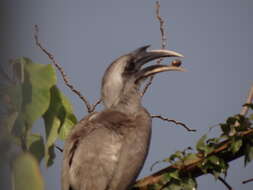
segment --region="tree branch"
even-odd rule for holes
[[[57,69],[59,71],[66,86],[80,98],[84,103],[87,109],[88,113],[92,113],[95,109],[97,105],[101,103],[101,100],[97,101],[94,105],[91,105],[86,97],[82,95],[80,91],[78,90],[70,83],[68,78],[64,70],[57,62],[52,54],[45,48],[44,48],[39,40],[39,29],[38,25],[35,25],[34,28],[34,37],[36,44],[48,57],[51,61],[52,63]]]
[[[218,177],[218,180],[222,182],[227,188],[229,190],[233,190],[233,188],[228,184],[224,178],[220,177]]]
[[[253,100],[253,83],[249,91],[248,96],[246,100],[246,103],[244,104],[242,109],[241,110],[240,115],[245,116],[246,116],[249,110],[249,107],[245,105],[247,104],[250,104]],[[235,123],[235,127],[238,127],[240,125],[238,121]]]
[[[60,146],[55,145],[55,147],[58,151],[63,152],[63,148],[59,147]]]
[[[160,28],[161,44],[161,48],[164,49],[165,49],[166,45],[166,40],[164,26],[164,21],[162,17],[160,15],[160,5],[159,1],[156,1],[156,17],[159,22]],[[146,93],[150,85],[151,85],[154,78],[154,76],[150,76],[152,77],[149,77],[148,81],[144,87],[143,89],[142,96]],[[161,63],[163,59],[160,59],[155,63],[160,64],[161,64]]]
[[[177,121],[176,120],[167,118],[160,115],[151,115],[151,118],[157,118],[167,122],[171,122],[177,125],[179,125],[185,128],[187,131],[192,132],[196,132],[196,129],[192,129],[190,128],[185,124],[183,122]]]
[[[187,176],[198,177],[204,174],[202,170],[198,167],[198,164],[208,157],[214,155],[218,155],[218,156],[223,158],[225,162],[229,162],[238,158],[244,155],[244,151],[243,151],[245,147],[243,145],[240,149],[236,154],[232,154],[231,152],[224,152],[229,146],[232,142],[229,140],[225,140],[218,145],[217,148],[210,153],[205,157],[204,158],[203,154],[197,153],[196,155],[196,159],[188,160],[189,161],[186,160],[183,165],[178,163],[176,163],[153,174],[137,181],[134,187],[142,190],[146,190],[148,187],[150,185],[158,183],[163,177],[163,175],[169,172],[174,169],[178,169],[182,176]],[[240,136],[244,137],[248,136],[253,135],[253,129],[249,129],[249,130],[241,132]]]
[[[247,99],[245,104],[250,104],[253,100],[253,83],[249,91]],[[241,109],[240,115],[244,115],[243,116],[247,115],[249,108],[248,106],[243,106],[242,111]]]
[[[94,112],[97,106],[101,103],[102,103],[102,99],[97,100],[92,106],[91,104],[91,111],[90,109],[91,112],[90,113]]]
[[[245,184],[253,181],[253,178],[250,179],[242,181],[242,184]]]
[[[182,165],[179,161],[174,164],[170,165],[170,166],[159,171],[151,175],[139,180],[135,182],[134,188],[138,188],[139,189],[144,190],[148,189],[148,186],[154,184],[159,183],[160,180],[162,180],[164,174],[168,173],[169,172],[174,169],[178,169],[181,175],[186,177],[189,176],[194,177],[198,177],[204,174],[206,174],[199,168],[199,164],[201,163],[207,158],[213,155],[215,155],[221,158],[227,163],[240,157],[244,155],[245,146],[247,145],[243,144],[240,148],[238,152],[234,153],[228,150],[232,142],[228,139],[229,140],[225,140],[217,145],[216,148],[205,156],[201,153],[196,153],[194,159],[186,160]],[[240,132],[237,133],[237,136],[244,137],[248,137],[252,135],[253,135],[253,128],[248,129],[248,130]],[[253,100],[253,84],[250,89],[248,97],[246,103],[250,104]],[[247,112],[248,114],[248,109],[243,108],[242,112],[241,110],[241,115],[246,116]],[[252,181],[253,181],[253,179],[248,180],[244,181],[241,183],[246,183]]]

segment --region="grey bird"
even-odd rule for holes
[[[103,76],[101,94],[105,109],[100,112],[96,112],[89,115],[82,119],[72,130],[65,143],[63,154],[62,175],[61,179],[62,183],[62,190],[125,190],[131,186],[137,177],[143,165],[147,155],[149,147],[151,132],[151,117],[147,110],[142,106],[140,88],[143,81],[149,76],[166,71],[185,71],[181,66],[163,65],[156,64],[143,68],[144,65],[150,61],[164,57],[182,57],[182,55],[176,52],[167,50],[147,50],[149,46],[144,46],[118,58],[108,67]]]

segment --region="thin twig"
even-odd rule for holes
[[[95,111],[96,107],[102,102],[102,99],[100,99],[96,101],[91,107],[91,113]]]
[[[245,184],[253,181],[253,178],[250,179],[242,181],[242,184]]]
[[[60,151],[61,152],[63,152],[63,149],[56,145],[55,144],[56,149]]]
[[[159,22],[160,28],[161,44],[161,48],[164,49],[165,49],[166,45],[166,40],[164,26],[164,21],[162,17],[160,15],[160,5],[159,1],[156,1],[156,17]],[[144,87],[143,89],[142,96],[145,94],[149,87],[151,85],[154,78],[154,76],[150,76],[152,77],[149,77],[148,81]],[[163,59],[160,59],[155,63],[160,64],[161,64],[161,63]]]
[[[152,171],[154,167],[155,166],[160,163],[163,163],[163,161],[159,161],[161,160],[155,162],[151,165],[150,170],[151,171]]]
[[[227,183],[225,179],[219,176],[218,179],[220,181],[226,186],[228,190],[233,190],[233,188]]]
[[[249,91],[247,99],[245,103],[245,104],[249,104],[252,103],[253,99],[253,83]],[[245,116],[246,116],[249,110],[249,107],[247,106],[243,106],[243,108],[241,110],[240,115]],[[239,127],[240,125],[241,124],[237,121],[236,120],[235,127]]]
[[[39,35],[38,37],[39,32],[39,28],[38,25],[35,25],[34,27],[35,31],[34,33],[34,37],[36,44],[48,57],[56,68],[57,68],[61,75],[63,79],[66,86],[70,88],[70,90],[76,94],[84,103],[86,107],[88,112],[91,113],[93,109],[88,101],[88,99],[84,96],[82,95],[80,91],[75,88],[72,84],[70,84],[69,80],[64,70],[56,61],[54,57],[47,49],[43,47],[39,40]],[[96,105],[97,107],[97,104]],[[95,107],[94,108],[95,110]]]
[[[253,99],[253,83],[249,91],[247,99],[245,104],[249,104],[252,103]],[[243,116],[247,115],[249,108],[248,106],[243,106],[242,111],[241,109],[240,115],[244,115]]]
[[[156,17],[158,20],[160,25],[161,41],[161,48],[164,49],[165,49],[166,45],[166,39],[167,41],[165,34],[164,25],[164,21],[162,17],[160,15],[160,5],[159,1],[156,1]]]
[[[190,128],[185,124],[183,122],[177,121],[176,120],[167,118],[160,115],[151,115],[151,118],[156,118],[160,119],[164,121],[171,122],[177,125],[179,125],[185,128],[187,131],[192,132],[196,132],[196,129],[192,129]]]

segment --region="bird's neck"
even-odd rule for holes
[[[127,88],[122,92],[118,101],[117,104],[112,106],[112,108],[120,111],[126,113],[130,114],[134,114],[138,113],[141,108],[142,108],[141,103],[141,96],[137,89],[132,87],[132,88],[127,89]]]

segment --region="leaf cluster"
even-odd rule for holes
[[[222,175],[226,176],[230,161],[239,157],[244,156],[245,167],[253,158],[253,127],[252,129],[253,113],[248,117],[237,115],[228,118],[225,122],[220,124],[221,134],[219,137],[209,138],[207,134],[203,135],[197,142],[194,150],[188,147],[182,151],[177,151],[161,162],[168,162],[172,165],[152,175],[140,180],[136,183],[134,188],[141,189],[178,189],[182,190],[195,189],[197,188],[197,183],[196,178],[201,175],[209,173],[211,174],[217,179]],[[253,104],[247,104],[248,108],[253,109]]]
[[[15,155],[10,155],[13,161],[11,164],[15,179],[16,179],[15,184],[18,184],[17,189],[26,189],[24,184],[20,181],[19,177],[22,176],[23,181],[30,181],[32,175],[35,177],[35,182],[38,181],[38,185],[31,186],[31,189],[43,189],[42,185],[42,179],[38,180],[41,176],[39,170],[39,162],[44,159],[47,166],[52,166],[54,157],[55,157],[54,148],[56,140],[60,139],[64,140],[73,126],[77,121],[71,105],[69,101],[59,89],[56,85],[56,73],[52,65],[48,64],[42,64],[36,63],[27,58],[20,58],[9,62],[1,69],[0,78],[1,79],[0,88],[1,118],[0,122],[1,128],[1,134],[5,134],[5,137],[8,137],[7,144],[11,147],[15,146],[20,151],[16,151]],[[45,138],[40,134],[33,133],[33,129],[34,125],[41,117],[44,122],[45,132]],[[28,163],[32,164],[28,168]]]

